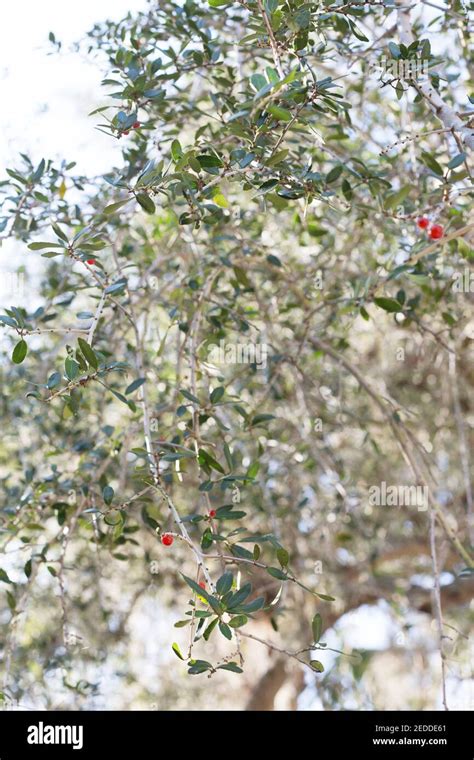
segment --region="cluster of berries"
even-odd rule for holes
[[[442,238],[444,234],[444,229],[442,225],[438,224],[432,224],[428,218],[423,216],[417,219],[417,225],[419,229],[423,230],[427,230],[428,237],[433,240],[437,240]]]
[[[135,121],[132,125],[131,129],[138,129],[142,126],[141,125],[139,121]],[[130,134],[130,130],[126,130],[121,133],[122,134],[126,136]]]

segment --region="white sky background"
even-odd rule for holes
[[[6,179],[5,168],[21,167],[20,152],[26,153],[36,166],[41,159],[76,161],[74,172],[91,176],[106,173],[112,166],[121,164],[120,143],[95,128],[98,116],[88,117],[89,112],[106,102],[104,89],[100,86],[103,73],[97,61],[71,49],[74,44],[84,38],[95,23],[108,19],[119,20],[126,15],[147,8],[147,0],[79,0],[73,3],[62,0],[27,0],[10,2],[2,1],[0,8],[0,179]],[[28,255],[25,245],[13,239],[7,239],[0,248],[0,311],[11,305],[37,307],[34,283],[44,264],[42,257]],[[12,287],[12,275],[20,265],[27,265],[28,287]],[[0,349],[11,350],[11,341],[5,330],[0,333]],[[48,39],[50,31],[62,45],[60,53]]]
[[[2,105],[0,119],[0,172],[3,178],[4,168],[13,164],[19,151],[25,152],[37,163],[42,158],[76,160],[78,172],[95,174],[108,171],[111,165],[120,159],[119,144],[94,128],[95,119],[86,115],[105,100],[100,83],[101,71],[96,62],[79,53],[70,52],[71,45],[82,38],[95,23],[110,18],[118,21],[129,11],[134,12],[146,8],[146,0],[79,0],[73,3],[62,0],[19,0],[15,2],[2,2],[0,13],[0,101]],[[62,52],[57,55],[48,39],[50,30],[63,43]]]

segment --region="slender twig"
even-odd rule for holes
[[[443,621],[441,601],[441,595],[437,554],[436,549],[435,524],[435,516],[434,511],[430,508],[430,528],[429,532],[430,538],[430,547],[434,581],[434,589],[435,611],[438,630],[438,643],[440,655],[441,665],[442,698],[444,709],[448,710],[446,691],[446,667],[444,650],[443,645]]]
[[[271,48],[274,61],[275,67],[281,79],[284,79],[284,72],[282,67],[280,55],[278,49],[278,47],[271,24],[266,11],[261,0],[257,0],[257,4],[267,30]]]
[[[103,290],[101,294],[97,308],[93,318],[93,320],[88,333],[87,342],[92,346],[95,331],[101,315],[103,310],[104,303],[106,298],[105,290]]]
[[[462,413],[457,372],[456,359],[456,354],[453,350],[449,357],[449,374],[451,378],[451,385],[453,400],[454,413],[458,432],[460,457],[462,468],[465,488],[468,534],[470,538],[470,542],[474,545],[474,513],[472,485],[470,474],[471,470],[470,465],[470,453],[466,438],[465,425],[464,418]]]
[[[161,484],[158,481],[154,486],[156,490],[160,493],[167,504],[179,529],[182,539],[186,542],[193,552],[195,556],[197,564],[209,585],[210,589],[214,589],[214,585],[208,569],[204,563],[204,556],[202,552],[193,542],[190,537],[186,527],[170,495],[165,490]]]

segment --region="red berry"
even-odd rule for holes
[[[87,262],[88,265],[94,265],[96,262],[96,260],[94,259],[88,259]]]
[[[128,135],[130,134],[129,130],[127,130],[123,132],[124,135]]]
[[[211,518],[215,518],[216,516],[216,510],[212,509],[209,512],[209,517]]]
[[[200,581],[198,585],[201,587],[199,588],[205,589],[206,587],[206,583],[204,581]]]
[[[430,229],[428,233],[429,237],[434,240],[435,240],[439,239],[443,237],[444,231],[443,226],[438,224],[433,224]]]
[[[133,127],[135,129],[139,129],[141,125],[139,121],[135,121],[137,122],[134,122]]]
[[[429,225],[429,219],[426,217],[419,217],[417,221],[417,226],[421,229],[427,229]]]
[[[171,546],[173,543],[174,539],[172,535],[167,533],[166,533],[162,535],[161,540],[162,544],[165,546]]]

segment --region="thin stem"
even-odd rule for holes
[[[262,0],[257,0],[257,4],[265,24],[268,34],[273,57],[276,69],[280,77],[280,79],[284,79],[284,74],[279,53],[278,51],[278,47],[268,15],[263,5]]]
[[[441,601],[441,595],[438,564],[436,547],[435,526],[435,518],[434,511],[430,508],[430,548],[432,563],[434,582],[434,589],[435,611],[438,630],[438,640],[441,664],[442,698],[444,709],[448,711],[446,688],[446,669],[445,656],[443,648],[443,621]]]

